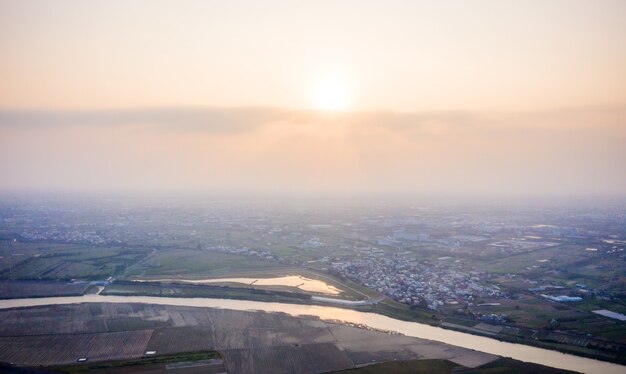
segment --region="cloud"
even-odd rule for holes
[[[590,107],[568,108],[539,112],[517,113],[486,113],[454,110],[446,111],[406,112],[382,111],[362,111],[331,114],[317,111],[264,107],[240,107],[224,108],[202,107],[164,107],[88,110],[22,110],[0,109],[0,126],[39,127],[70,126],[119,126],[140,125],[157,129],[178,132],[236,133],[254,130],[274,122],[281,122],[299,125],[310,123],[342,123],[349,126],[364,128],[378,127],[392,131],[406,133],[430,129],[457,131],[490,126],[500,127],[505,126],[520,128],[543,126],[561,127],[587,123],[626,127],[626,106],[612,106],[610,107]]]
[[[352,192],[375,191],[391,194],[395,191],[412,192],[495,193],[622,194],[626,189],[626,112],[623,107],[566,109],[529,113],[486,113],[455,111],[408,113],[382,111],[335,113],[274,108],[191,108],[172,107],[110,110],[56,111],[0,111],[0,189],[37,188],[125,190],[167,189],[214,191],[267,191],[310,192],[342,190]]]
[[[170,107],[119,109],[101,110],[0,110],[0,126],[56,127],[63,126],[116,126],[145,125],[169,131],[197,131],[219,133],[233,133],[251,130],[273,121],[285,118],[288,112],[272,108],[250,107],[228,108]]]

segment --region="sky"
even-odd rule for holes
[[[626,195],[626,2],[622,1],[247,1],[0,1],[0,190],[144,191],[189,191],[213,193],[342,194],[413,194]]]

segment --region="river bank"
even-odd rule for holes
[[[416,337],[445,343],[510,358],[568,370],[581,371],[587,373],[602,373],[606,374],[626,372],[626,366],[611,363],[520,344],[504,342],[494,339],[441,328],[415,322],[402,321],[378,314],[328,306],[293,304],[225,299],[152,297],[146,296],[121,296],[88,295],[77,297],[62,297],[0,300],[0,309],[66,304],[89,303],[135,303],[216,308],[246,311],[278,312],[296,316],[312,316],[329,321],[339,321],[363,325],[376,329],[397,332],[407,336]]]
[[[343,302],[339,299],[333,298],[333,303],[329,304],[327,298],[313,297],[306,293],[285,291],[247,287],[169,283],[124,281],[116,281],[105,289],[102,295],[123,296],[139,296],[209,298],[247,300],[264,302],[329,306],[379,314],[403,321],[420,323],[512,343],[527,345],[600,360],[624,364],[624,357],[606,354],[600,351],[585,350],[575,346],[551,344],[538,339],[533,339],[530,334],[501,334],[470,328],[454,323],[448,323],[459,318],[451,319],[421,308],[408,308],[391,300],[377,298],[371,299],[366,302]]]

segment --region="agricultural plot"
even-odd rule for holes
[[[551,325],[552,320],[566,321],[571,320],[581,320],[586,318],[590,318],[594,320],[601,320],[601,317],[594,316],[590,313],[585,313],[572,308],[568,305],[559,304],[543,300],[536,297],[525,294],[519,294],[516,299],[511,299],[497,300],[500,305],[487,305],[474,307],[473,310],[486,315],[493,313],[505,313],[511,320],[515,322],[517,327],[536,328],[544,328]],[[495,300],[485,299],[486,304]]]
[[[104,319],[93,318],[94,315],[100,315],[101,308],[87,304],[73,305],[49,306],[38,308],[24,308],[3,310],[0,314],[1,323],[0,324],[0,336],[21,336],[55,334],[88,333],[107,332],[107,327]]]
[[[123,359],[133,359],[144,356],[147,351],[156,351],[156,355],[175,355],[191,352],[221,351],[228,371],[235,373],[264,373],[287,372],[318,373],[351,368],[358,365],[389,360],[432,358],[450,359],[469,368],[493,360],[498,357],[436,342],[328,323],[315,319],[293,317],[277,313],[246,312],[216,309],[136,304],[87,304],[0,310],[0,361],[8,361],[23,365],[55,365],[74,362],[80,357],[88,357],[89,362]],[[182,372],[193,372],[192,368],[176,368]],[[124,332],[109,332],[120,328],[129,328]]]
[[[252,361],[252,355],[250,349],[234,349],[232,350],[225,350],[221,351],[224,357],[226,365],[231,373],[255,373],[255,368]],[[261,368],[256,368],[257,371]]]
[[[94,279],[101,280],[113,275],[120,275],[125,272],[128,267],[146,256],[147,250],[139,250],[103,247],[90,247],[82,245],[66,245],[62,246],[45,244],[38,247],[32,246],[23,246],[26,250],[22,253],[10,253],[6,250],[0,253],[5,253],[0,259],[0,279],[25,280],[39,279],[54,280],[85,279]]]
[[[289,329],[285,328],[281,329],[276,328],[272,329],[268,328],[249,328],[248,333],[249,345],[256,348],[288,344],[304,344],[327,343],[335,343],[336,340],[328,327],[301,326],[303,327]]]
[[[89,285],[85,283],[78,284],[74,283],[58,282],[21,281],[0,281],[0,299],[22,298],[37,297],[66,296],[81,296]]]
[[[193,276],[210,276],[217,277],[242,272],[278,269],[284,267],[275,263],[249,257],[211,251],[204,251],[181,249],[169,249],[165,251],[158,251],[127,269],[126,275],[130,277],[135,276]]]
[[[100,361],[120,359],[139,358],[145,353],[145,349],[152,334],[152,330],[140,330],[139,331],[87,334],[0,337],[0,361],[7,362],[14,362],[30,366],[63,364],[76,362],[78,358],[85,357],[92,361]]]
[[[9,309],[0,311],[0,336],[14,336],[37,335],[92,333],[97,333],[119,331],[123,328],[126,331],[145,329],[148,324],[150,328],[167,327],[173,326],[168,315],[161,309],[155,309],[145,305],[129,304],[104,304],[87,303],[72,305],[57,305],[34,308]]]
[[[123,317],[119,318],[112,318],[105,321],[107,331],[127,331],[149,329],[154,329],[170,325],[170,323],[166,321],[156,320],[150,320],[144,319],[140,317]]]
[[[155,351],[159,354],[169,354],[179,352],[210,351],[215,349],[215,344],[211,327],[182,327],[180,328],[167,328],[155,330],[147,346],[147,351]]]
[[[132,374],[136,373],[149,374],[158,374],[173,370],[177,374],[207,374],[226,373],[226,369],[219,353],[212,351],[207,352],[196,352],[166,355],[148,356],[137,359],[108,361],[104,362],[97,362],[75,363],[70,365],[53,367],[51,369],[56,372],[61,372],[71,374],[87,373],[118,374]]]
[[[355,366],[347,355],[331,343],[322,343],[320,344],[294,345],[267,347],[252,349],[226,350],[224,354],[228,367],[236,373],[325,373]]]

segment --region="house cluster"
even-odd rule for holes
[[[400,256],[390,256],[388,257],[376,257],[335,262],[331,264],[332,269],[344,276],[387,295],[397,301],[410,305],[425,305],[434,311],[445,304],[464,306],[471,306],[478,297],[500,297],[505,296],[496,285],[488,285],[480,279],[478,275],[462,271],[451,266],[446,258],[436,262],[419,261],[407,259]]]
[[[66,230],[53,228],[49,230],[24,230],[20,235],[22,239],[33,241],[52,241],[72,243],[86,243],[98,245],[114,243],[116,242],[94,231],[71,230],[73,229]]]

